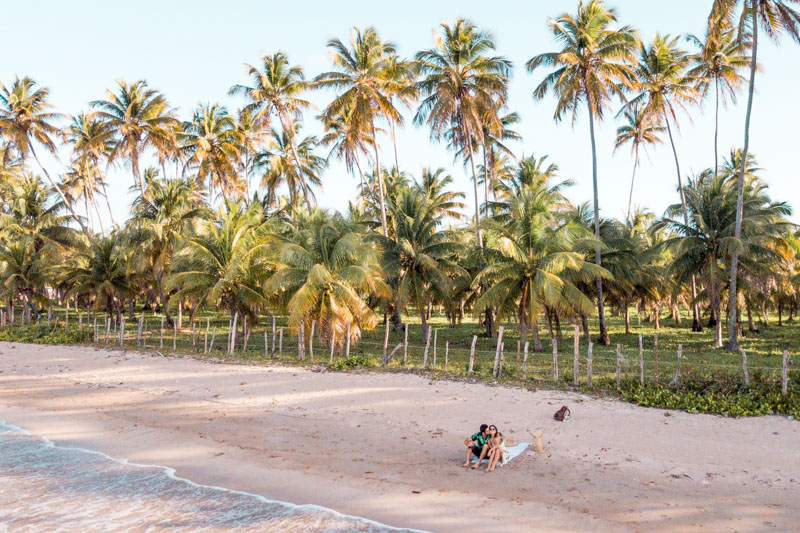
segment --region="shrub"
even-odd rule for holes
[[[61,327],[49,328],[45,325],[34,325],[9,328],[0,331],[0,341],[29,343],[44,344],[78,344],[91,342],[92,338],[92,332],[87,329],[81,329],[75,328],[65,332]]]
[[[380,359],[376,357],[372,357],[364,354],[357,354],[347,358],[337,359],[330,367],[331,370],[338,370],[336,371],[348,370],[356,368],[362,368],[377,367],[380,363]]]

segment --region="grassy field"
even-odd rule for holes
[[[668,383],[675,375],[678,345],[682,346],[681,375],[687,377],[696,375],[734,380],[744,378],[741,355],[713,348],[713,330],[707,328],[701,333],[691,333],[686,319],[680,327],[667,319],[662,320],[660,330],[656,331],[653,323],[633,321],[631,335],[624,334],[624,323],[620,317],[610,317],[608,323],[612,346],[593,345],[593,381],[603,382],[604,378],[616,377],[618,343],[620,347],[622,379],[639,377],[639,333],[642,339],[645,380],[655,383]],[[476,377],[491,378],[498,340],[483,337],[484,328],[472,318],[452,329],[443,316],[434,316],[430,322],[436,337],[434,363],[434,338],[430,342],[427,371],[446,372],[456,375],[467,375],[472,336],[478,334],[473,371]],[[176,338],[174,330],[165,328],[162,340],[160,315],[145,310],[141,348],[200,354],[204,351],[206,325],[209,325],[208,344],[216,327],[213,345],[207,356],[227,357],[228,317],[218,314],[199,314],[194,319],[195,333],[187,316]],[[780,380],[783,350],[788,350],[790,357],[790,375],[796,379],[796,361],[800,361],[800,322],[786,322],[780,327],[775,320],[771,326],[744,338],[741,344],[747,355],[750,378]],[[287,363],[297,361],[297,337],[289,334],[285,316],[276,318],[276,329],[283,329],[282,355],[272,348],[272,319],[265,316],[252,326],[246,352],[240,338],[233,357],[246,360],[281,359]],[[388,368],[418,370],[423,368],[425,342],[419,319],[405,317],[408,324],[408,347],[405,365],[401,346]],[[520,347],[518,323],[506,323],[504,331],[503,369],[501,380],[516,380],[522,377],[523,354],[517,352]],[[530,351],[525,374],[528,382],[552,382],[554,378],[553,350],[545,328],[542,329],[544,352]],[[559,382],[573,383],[574,343],[572,324],[564,324],[564,337],[557,345]],[[351,346],[350,355],[381,360],[385,330],[382,325],[374,330],[365,332],[361,340]],[[85,331],[93,336],[95,317],[98,325],[98,344],[119,344],[119,332],[112,329],[107,339],[104,330],[105,314],[83,314],[81,322]],[[128,347],[137,347],[138,321],[143,311],[137,311],[137,321],[126,320],[123,343]],[[579,380],[583,385],[587,381],[588,347],[581,335],[579,351]],[[330,358],[329,347],[317,336],[313,342],[315,362],[327,363]],[[50,330],[62,332],[66,324],[65,310],[56,310]],[[404,342],[404,331],[394,332],[390,328],[387,351]],[[69,318],[72,331],[78,328],[78,318],[73,310]],[[334,356],[335,361],[345,356],[339,349]],[[265,352],[265,331],[268,345]],[[47,322],[42,316],[40,324]],[[597,333],[593,326],[592,337]]]
[[[778,413],[800,417],[800,322],[786,322],[780,327],[775,320],[771,326],[746,336],[740,344],[746,353],[749,383],[745,383],[742,355],[713,348],[713,330],[691,333],[687,318],[680,327],[666,318],[657,332],[653,322],[632,323],[632,334],[624,334],[624,321],[618,317],[608,318],[612,346],[593,346],[592,385],[588,383],[588,347],[581,334],[579,348],[577,389],[611,395],[643,405],[740,416]],[[404,351],[404,331],[389,332],[387,353],[399,344],[399,350],[383,371],[423,372],[435,379],[472,379],[530,388],[574,388],[574,326],[564,324],[564,338],[556,343],[558,371],[556,379],[552,343],[542,327],[544,352],[530,351],[526,365],[523,353],[519,353],[519,324],[505,323],[502,373],[492,376],[498,340],[483,337],[484,327],[472,318],[452,329],[443,316],[434,316],[429,323],[435,332],[428,349],[427,368],[424,363],[425,343],[419,319],[408,317],[408,345]],[[360,341],[351,345],[349,359],[340,348],[331,356],[329,347],[315,335],[312,362],[306,331],[306,360],[299,362],[297,337],[289,334],[286,317],[276,317],[276,336],[273,344],[272,317],[261,317],[252,329],[245,348],[239,337],[233,355],[228,355],[229,317],[219,314],[198,314],[191,323],[186,316],[182,330],[161,329],[162,315],[138,310],[136,320],[126,320],[121,342],[125,348],[205,357],[254,364],[266,362],[299,365],[321,365],[340,370],[362,367],[380,369],[386,328],[382,325],[365,333]],[[67,322],[64,309],[59,309],[48,326],[45,315],[32,325],[17,326],[0,329],[0,340],[57,344],[92,344],[111,347],[120,345],[119,328],[113,324],[106,335],[104,314],[82,314],[79,320],[73,310]],[[784,349],[789,352],[788,395],[781,392],[782,358]],[[468,373],[472,336],[478,335],[472,373]],[[675,383],[678,345],[682,348],[679,382]],[[642,338],[643,383],[640,383],[639,334]],[[617,343],[619,347],[620,381],[617,385]],[[138,322],[143,315],[142,332],[139,339]],[[597,334],[596,328],[591,329],[593,339]],[[284,330],[281,344],[279,331]]]

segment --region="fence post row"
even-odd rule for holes
[[[500,325],[498,329],[498,334],[496,350],[492,375],[494,377],[498,377],[498,371],[499,363],[502,341],[504,330],[504,326]]]
[[[529,351],[529,342],[526,340],[524,344],[523,352],[522,373],[522,379],[525,380],[527,379],[527,366]]]
[[[474,358],[477,339],[478,335],[474,335],[472,341],[470,350],[470,354],[468,370],[468,374],[472,374],[474,366]]]
[[[591,388],[592,386],[593,359],[593,344],[591,341],[588,343],[587,362],[587,386]]]

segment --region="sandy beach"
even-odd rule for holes
[[[646,408],[571,393],[522,390],[460,382],[432,381],[421,376],[377,373],[332,373],[277,366],[249,366],[82,347],[63,347],[0,343],[0,418],[60,444],[79,446],[140,463],[166,465],[196,482],[241,490],[288,502],[317,504],[394,526],[445,532],[463,531],[476,525],[498,532],[549,531],[788,531],[800,524],[800,423],[777,417],[733,419]],[[530,441],[527,430],[545,429],[545,453],[521,457],[491,474],[463,469],[463,439],[485,420],[521,441]],[[574,414],[569,424],[552,421],[552,413],[565,403]]]

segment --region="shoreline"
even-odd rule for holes
[[[782,418],[737,419],[665,411],[560,391],[531,391],[389,373],[325,373],[291,367],[241,365],[92,348],[0,343],[0,418],[58,443],[78,446],[137,463],[165,466],[195,483],[251,493],[276,501],[316,505],[388,525],[432,531],[457,531],[481,521],[497,531],[616,531],[623,530],[680,531],[728,527],[751,530],[786,529],[800,519],[800,426]],[[527,443],[527,429],[545,428],[546,453],[535,457],[524,455],[492,474],[462,470],[462,438],[484,419]],[[552,413],[563,403],[570,405],[574,417],[568,425],[552,422]]]

